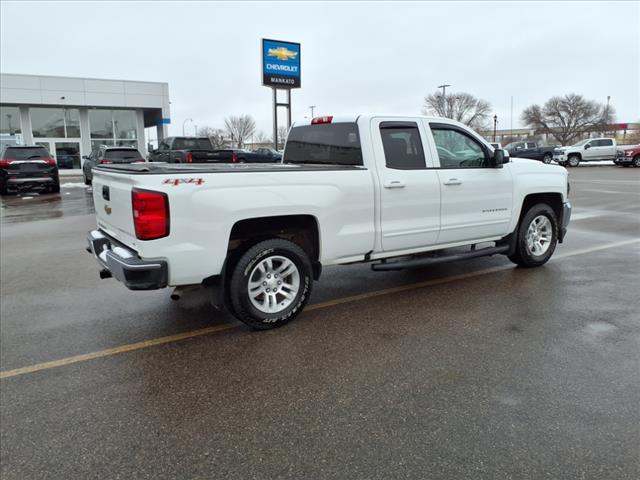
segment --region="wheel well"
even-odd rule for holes
[[[319,233],[317,220],[312,215],[287,215],[283,216],[262,217],[240,220],[232,228],[229,240],[227,255],[235,255],[245,251],[253,245],[268,238],[282,238],[298,244],[307,254],[313,263],[317,263],[319,259],[320,248],[319,241]]]
[[[569,154],[567,158],[573,157],[577,156],[581,161],[582,157],[580,153],[575,152],[570,154]]]
[[[562,225],[563,206],[562,195],[559,193],[538,193],[534,194],[530,194],[526,196],[523,202],[520,214],[520,218],[534,205],[541,203],[544,203],[552,207],[553,209],[559,224]]]

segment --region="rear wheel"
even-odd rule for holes
[[[577,155],[571,155],[568,159],[568,165],[571,167],[578,167],[580,163],[580,157]]]
[[[523,267],[536,267],[542,265],[547,262],[554,252],[557,243],[558,231],[558,225],[557,218],[553,209],[548,204],[538,204],[531,207],[523,216],[519,224],[516,236],[516,248],[514,254],[508,257],[514,263]]]
[[[91,185],[92,182],[91,181],[87,176],[86,171],[83,170],[83,180],[85,185]]]
[[[284,239],[276,238],[260,242],[252,247],[240,257],[234,268],[229,286],[229,297],[232,313],[240,320],[254,329],[263,330],[281,326],[289,322],[301,312],[308,300],[312,286],[312,268],[310,260],[304,250],[296,244]]]
[[[633,158],[632,165],[637,168],[640,168],[640,155],[638,155]]]
[[[548,164],[550,164],[552,161],[552,155],[548,153],[544,155],[543,159],[543,163]]]
[[[53,193],[59,193],[60,191],[60,185],[59,181],[55,183],[50,187],[50,192]]]

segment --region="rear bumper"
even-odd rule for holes
[[[617,157],[614,159],[614,163],[618,165],[631,164],[633,163],[633,157],[629,157],[623,156],[621,157]]]
[[[571,203],[567,201],[567,202],[563,204],[562,224],[560,229],[559,236],[559,242],[563,242],[567,232],[567,228],[570,221],[572,208]]]
[[[104,268],[107,272],[131,290],[152,290],[166,287],[168,280],[168,269],[167,262],[163,260],[144,260],[138,257],[137,253],[114,240],[99,230],[93,230],[87,234],[87,251],[93,254],[100,266]]]

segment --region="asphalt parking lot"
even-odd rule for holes
[[[168,291],[130,292],[113,280],[99,280],[96,262],[84,250],[86,231],[94,226],[90,193],[82,184],[67,182],[60,195],[3,198],[1,211],[0,454],[2,480],[41,478],[288,478],[385,479],[408,478],[455,479],[638,479],[640,471],[640,169],[601,166],[570,169],[574,210],[568,237],[545,268],[520,270],[500,256],[416,270],[384,273],[371,271],[367,265],[327,268],[312,297],[310,307],[294,323],[275,331],[255,332],[209,308],[201,291],[173,303]]]

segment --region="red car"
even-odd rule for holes
[[[625,147],[617,152],[617,155],[614,161],[615,165],[620,165],[625,167],[629,166],[638,167],[640,168],[640,145],[634,145],[636,146]]]

